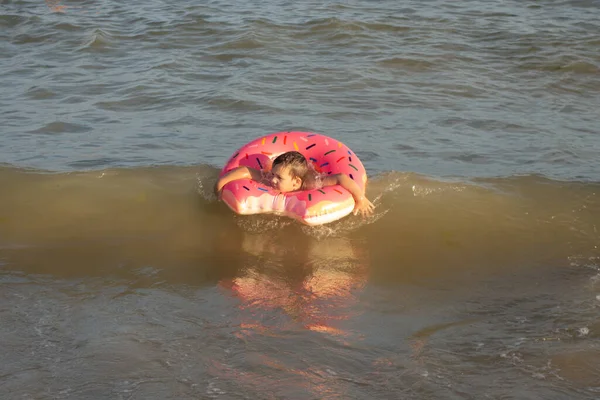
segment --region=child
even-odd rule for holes
[[[356,183],[348,176],[344,174],[335,174],[322,177],[310,167],[305,157],[297,151],[290,151],[280,155],[273,161],[269,180],[265,179],[262,172],[253,168],[242,166],[236,168],[228,172],[218,179],[215,186],[215,192],[219,195],[224,185],[234,180],[243,179],[250,179],[268,184],[282,193],[300,190],[308,190],[318,187],[340,185],[351,193],[355,201],[354,215],[361,213],[364,217],[373,213],[374,205],[365,197],[364,193]]]

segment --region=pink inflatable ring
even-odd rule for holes
[[[353,211],[355,202],[351,194],[339,185],[307,190],[282,193],[268,186],[249,179],[241,179],[227,183],[222,190],[221,198],[236,214],[247,215],[265,213],[274,213],[294,218],[308,225],[320,225],[340,219]],[[306,132],[279,132],[256,139],[240,148],[229,160],[221,171],[220,176],[239,166],[245,166],[265,171],[270,171],[273,159],[283,153],[296,150],[302,153],[318,172],[325,175],[330,174],[344,173],[354,180],[364,192],[367,181],[367,175],[363,164],[351,150],[339,141],[323,135]]]

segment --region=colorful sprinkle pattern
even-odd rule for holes
[[[317,225],[334,221],[349,214],[354,209],[354,200],[346,190],[339,186],[331,186],[312,190],[281,193],[260,183],[249,180],[242,180],[228,183],[223,189],[222,199],[233,211],[239,214],[277,213],[287,215],[309,225]],[[311,162],[316,170],[324,175],[344,173],[351,177],[363,190],[367,181],[366,172],[361,162],[353,152],[339,141],[323,135],[306,132],[279,132],[256,139],[236,151],[221,171],[221,175],[238,166],[246,166],[261,170],[270,170],[273,159],[285,152],[294,150],[299,151]]]

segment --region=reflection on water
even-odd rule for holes
[[[45,0],[46,5],[54,12],[65,12],[67,7],[68,6],[62,5],[60,4],[62,0]]]
[[[220,282],[221,286],[230,290],[241,300],[240,307],[253,309],[252,315],[263,312],[270,312],[275,309],[283,311],[295,324],[299,324],[307,329],[341,336],[351,334],[339,326],[339,322],[352,317],[352,308],[362,287],[366,284],[368,273],[366,250],[357,246],[345,238],[331,238],[321,241],[299,236],[292,238],[276,233],[258,235],[254,234],[245,235],[242,244],[243,251],[253,256],[252,261],[243,267],[237,276]],[[246,328],[264,332],[268,330],[259,320],[246,320],[243,324]]]

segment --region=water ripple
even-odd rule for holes
[[[400,8],[396,2],[299,4],[274,2],[265,7],[250,3],[241,5],[222,0],[199,4],[184,0],[177,7],[155,0],[142,4],[82,2],[76,5],[59,2],[55,6],[66,6],[61,13],[51,12],[46,4],[26,10],[11,2],[0,13],[0,72],[5,78],[0,84],[3,94],[2,112],[7,130],[5,138],[29,132],[55,131],[48,121],[67,121],[101,132],[113,132],[114,137],[135,141],[139,131],[153,125],[157,130],[176,115],[194,115],[206,132],[222,132],[224,146],[243,131],[249,136],[297,125],[361,143],[353,132],[370,132],[370,140],[359,145],[380,157],[366,167],[376,171],[409,167],[424,173],[513,174],[530,167],[556,177],[595,176],[588,151],[599,148],[594,136],[598,99],[600,63],[597,34],[600,25],[590,11],[590,1],[511,4],[482,1],[451,3],[436,0],[428,6],[411,0]],[[505,152],[476,170],[465,171],[462,160],[444,155],[439,147],[445,142],[469,147],[452,153],[488,157],[490,145]],[[571,137],[577,148],[565,161],[539,158],[548,146],[560,151],[562,141],[555,138]],[[416,144],[423,157],[412,156],[410,166],[398,161],[391,145],[400,142]],[[215,153],[230,154],[230,147],[201,149],[196,156],[178,161],[189,164],[205,158],[222,162]],[[8,163],[29,157],[28,148],[11,145],[12,153],[2,156]],[[106,151],[116,158],[132,159],[117,144],[120,140],[106,141]],[[173,160],[172,154],[153,151],[156,163]],[[413,131],[429,137],[429,147],[423,148]],[[192,120],[176,128],[191,131],[198,129]],[[134,150],[142,160],[146,157],[142,146]],[[191,145],[185,135],[180,137],[182,147]],[[469,134],[470,142],[462,142],[462,134]],[[70,157],[76,159],[75,145]]]
[[[88,126],[71,123],[64,122],[60,121],[55,121],[37,129],[30,131],[30,133],[37,134],[47,134],[70,133],[80,133],[90,131],[92,128]]]

